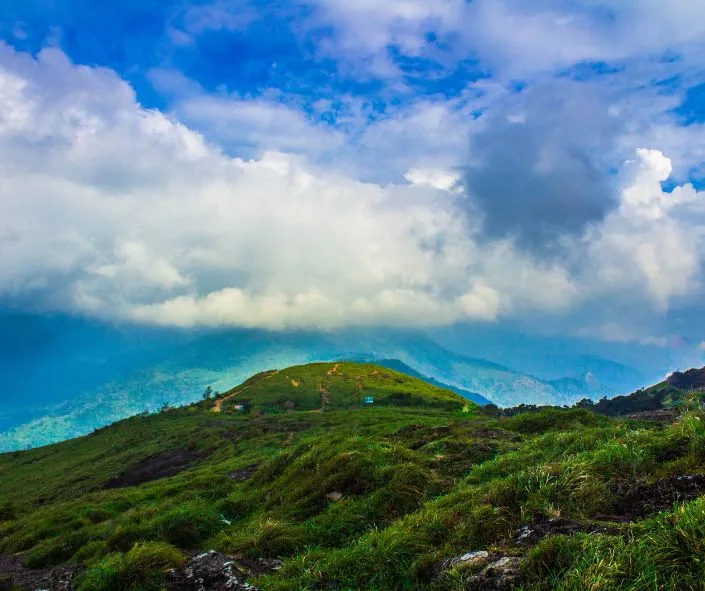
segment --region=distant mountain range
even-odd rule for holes
[[[43,374],[27,376],[39,395],[35,404],[26,396],[10,399],[3,409],[5,426],[0,434],[0,451],[33,447],[81,435],[125,417],[144,412],[152,412],[166,405],[177,406],[198,400],[207,386],[216,391],[226,391],[257,372],[316,361],[359,360],[379,362],[389,367],[450,389],[480,404],[494,403],[501,406],[512,406],[522,403],[539,404],[570,404],[586,396],[598,397],[616,393],[594,373],[588,371],[582,376],[546,381],[483,359],[467,357],[448,351],[420,331],[369,329],[352,329],[330,332],[270,332],[258,330],[234,330],[185,336],[181,333],[159,337],[147,332],[143,338],[129,337],[129,346],[122,346],[117,340],[127,338],[123,332],[110,339],[110,332],[95,334],[87,329],[82,346],[101,362],[91,365],[90,378],[77,379],[75,388],[71,391],[71,371],[80,376],[82,365],[66,363],[64,375],[57,366],[46,374],[46,382],[35,385]],[[99,369],[106,367],[106,379],[101,384]],[[110,368],[113,354],[120,369]],[[52,399],[48,390],[57,386],[56,397]],[[31,375],[31,363],[22,368]]]

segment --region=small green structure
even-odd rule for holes
[[[364,400],[364,404],[369,405],[374,404],[374,397],[367,395],[369,396],[365,396]]]

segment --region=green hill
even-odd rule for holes
[[[594,410],[612,416],[625,416],[631,414],[676,409],[684,405],[690,396],[705,390],[705,368],[691,369],[685,372],[676,372],[672,374],[665,380],[648,388],[642,388],[628,395],[615,397],[610,399],[603,398],[594,405]]]
[[[568,590],[701,589],[705,522],[705,415],[700,405],[685,402],[675,423],[614,419],[583,408],[552,408],[500,418],[451,392],[373,364],[310,364],[256,375],[233,390],[190,406],[134,417],[74,440],[27,451],[0,455],[0,589],[67,591],[206,591],[397,590],[461,591],[471,589]]]
[[[427,406],[454,409],[469,402],[452,391],[435,386],[414,377],[377,365],[346,362],[333,363],[316,363],[259,373],[242,384],[218,397],[213,406],[213,410],[230,410],[242,405],[246,411],[281,412],[288,410],[321,410],[344,409],[367,404],[401,406]]]

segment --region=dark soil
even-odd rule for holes
[[[525,525],[516,532],[514,536],[514,545],[528,547],[534,545],[544,538],[551,535],[571,535],[577,533],[597,533],[610,534],[614,535],[619,533],[619,529],[613,526],[609,526],[601,524],[593,524],[576,521],[568,519],[555,518],[553,519],[539,520],[529,525]]]
[[[497,440],[519,441],[521,438],[520,434],[494,429],[489,429],[481,427],[471,433],[472,437],[477,439],[486,440],[490,439]]]
[[[22,565],[20,557],[9,555],[0,555],[0,590],[5,591],[3,584],[10,590],[15,586],[24,591],[33,591],[39,589],[50,591],[73,591],[72,583],[80,569],[75,566],[63,566],[47,569],[28,569]]]
[[[674,409],[659,409],[657,410],[645,411],[628,414],[627,413],[626,418],[637,420],[662,422],[671,423],[678,417],[678,412]]]
[[[648,516],[661,511],[672,509],[674,503],[688,501],[705,494],[705,475],[696,474],[690,475],[676,476],[665,478],[654,483],[639,483],[635,485],[632,481],[625,481],[615,484],[613,492],[618,499],[614,506],[614,513],[625,521]]]
[[[163,478],[173,476],[185,470],[202,458],[190,451],[182,449],[178,449],[153,456],[135,465],[106,483],[104,488],[120,488],[133,486]]]
[[[253,463],[243,468],[229,473],[228,476],[232,479],[238,481],[245,481],[250,479],[259,466],[259,463]]]
[[[414,425],[409,425],[400,429],[387,438],[403,443],[412,450],[420,448],[430,442],[444,438],[452,432],[450,426],[442,426],[432,427],[416,424]]]

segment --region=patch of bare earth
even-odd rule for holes
[[[653,483],[635,483],[631,481],[618,482],[613,487],[613,492],[618,499],[614,506],[614,512],[621,520],[626,521],[648,516],[661,511],[672,509],[675,502],[687,502],[705,494],[705,475],[699,474],[666,477]]]
[[[80,570],[79,566],[62,566],[44,569],[30,569],[23,566],[20,557],[12,555],[0,555],[0,589],[3,589],[2,585],[6,585],[8,589],[18,588],[24,591],[32,591],[40,589],[48,591],[73,591],[73,581]]]
[[[185,470],[199,461],[201,457],[190,451],[182,449],[177,449],[152,456],[142,461],[120,474],[111,479],[105,484],[105,488],[120,488],[134,486],[163,478],[171,477]]]

